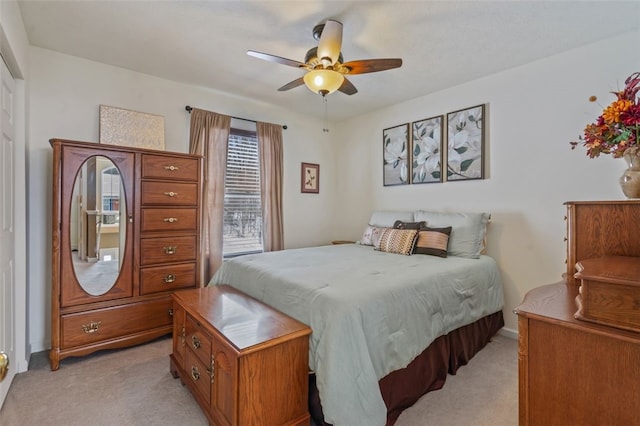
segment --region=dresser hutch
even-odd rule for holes
[[[640,399],[640,200],[567,202],[567,264],[563,281],[537,288],[529,292],[515,312],[518,316],[519,348],[519,424],[552,426],[579,425],[640,425],[640,411],[637,404]]]

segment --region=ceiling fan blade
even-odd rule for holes
[[[327,20],[324,25],[319,41],[317,51],[317,55],[319,59],[330,58],[331,64],[335,64],[338,60],[341,50],[343,27],[342,23],[334,20]]]
[[[344,80],[342,84],[337,90],[348,95],[352,95],[358,92],[358,91],[354,85],[346,78],[344,78]]]
[[[402,59],[396,58],[390,58],[388,59],[381,59],[359,60],[347,62],[341,65],[341,69],[344,73],[352,75],[355,74],[360,74],[383,71],[385,70],[402,67]],[[346,67],[347,71],[343,71]]]
[[[303,77],[301,77],[288,83],[278,89],[278,91],[285,91],[300,86],[304,84],[304,80]]]
[[[269,54],[259,52],[250,50],[248,50],[247,54],[256,58],[268,61],[290,66],[300,68],[306,68],[307,66],[306,64],[301,62]]]

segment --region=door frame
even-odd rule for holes
[[[13,300],[14,308],[14,359],[10,360],[10,368],[15,374],[27,371],[30,354],[30,347],[27,334],[27,238],[26,199],[26,179],[26,117],[27,113],[26,104],[26,83],[23,77],[26,70],[22,70],[13,52],[11,44],[5,33],[2,23],[0,21],[0,59],[4,61],[15,82],[14,101],[14,164],[14,240],[15,256]],[[0,401],[1,408],[4,401]]]

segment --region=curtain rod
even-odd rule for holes
[[[256,123],[256,121],[254,120],[238,117],[236,117],[232,116],[231,118],[245,121],[252,122]],[[186,107],[185,105],[185,110],[190,113],[191,113],[192,109],[193,109],[191,106],[187,105]],[[287,129],[287,125],[282,125],[282,128],[286,130]]]

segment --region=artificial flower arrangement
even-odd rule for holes
[[[637,155],[640,147],[640,100],[637,95],[640,90],[640,71],[630,75],[625,81],[625,86],[623,90],[611,93],[616,95],[617,99],[607,106],[595,122],[587,125],[578,141],[570,142],[572,150],[581,142],[586,148],[588,157],[594,158],[602,154],[610,154],[615,158],[621,158],[628,149]],[[591,96],[590,101],[596,101],[595,96]]]

